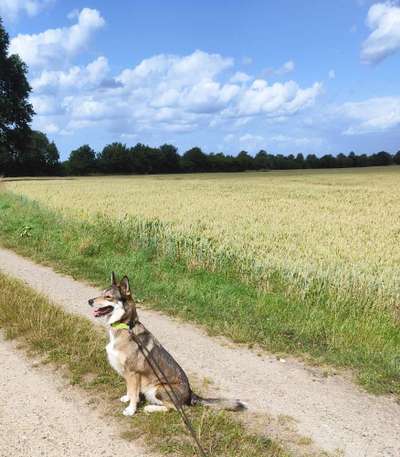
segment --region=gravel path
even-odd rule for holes
[[[32,366],[32,361],[27,360],[21,351],[16,350],[13,344],[0,337],[0,457],[123,457],[150,457],[139,445],[120,438],[118,428],[109,420],[105,420],[91,407],[87,405],[82,394],[69,386],[60,377],[44,367],[36,368]]]
[[[400,406],[392,399],[385,397],[376,397],[363,392],[359,388],[340,376],[323,377],[318,370],[313,370],[294,360],[280,361],[266,354],[259,356],[253,351],[233,345],[223,338],[210,338],[201,330],[192,325],[183,323],[152,311],[139,310],[140,319],[174,355],[182,366],[191,373],[195,373],[201,378],[205,377],[213,381],[213,386],[220,394],[241,399],[247,402],[251,411],[267,413],[276,416],[281,415],[294,417],[299,434],[311,437],[316,445],[329,452],[341,450],[346,457],[398,457],[400,453]],[[0,250],[0,269],[27,282],[31,286],[65,307],[69,311],[91,317],[87,299],[98,294],[98,290],[55,272],[49,268],[37,265],[7,250]]]

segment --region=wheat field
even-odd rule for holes
[[[22,179],[6,182],[6,188],[14,193],[22,194],[51,208],[61,211],[68,217],[93,220],[100,218],[132,222],[129,226],[138,232],[138,237],[148,240],[155,236],[158,249],[184,256],[189,263],[204,265],[208,268],[220,270],[230,264],[243,276],[267,288],[272,276],[278,273],[287,283],[305,292],[314,279],[321,279],[335,289],[335,295],[349,295],[369,300],[373,295],[373,306],[397,307],[400,296],[400,210],[398,194],[400,186],[400,167],[383,168],[231,174],[99,177],[45,180]]]

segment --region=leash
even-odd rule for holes
[[[139,349],[145,358],[147,362],[166,392],[169,398],[172,402],[179,413],[186,427],[189,431],[198,449],[199,457],[208,457],[202,446],[198,438],[191,422],[180,403],[174,390],[167,377],[149,350],[145,347],[142,344],[138,337],[134,334],[133,329],[138,320],[130,320],[128,330],[133,341],[138,345]],[[159,372],[164,377],[164,382],[160,377]],[[167,384],[170,390],[167,389],[165,384]]]

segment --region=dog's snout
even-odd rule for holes
[[[88,302],[89,305],[92,306],[93,306],[94,300],[93,299],[89,299]]]

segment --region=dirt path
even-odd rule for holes
[[[99,457],[129,457],[150,457],[139,445],[120,438],[117,427],[113,425],[111,420],[105,420],[91,407],[86,405],[84,397],[76,390],[67,385],[63,380],[48,369],[32,367],[32,361],[27,360],[21,352],[16,350],[13,344],[0,337],[0,457],[20,457],[24,456],[35,457]]]
[[[211,379],[221,395],[239,398],[247,402],[251,411],[266,412],[275,416],[282,415],[293,417],[296,421],[298,433],[311,437],[315,444],[329,452],[341,450],[346,457],[398,457],[400,453],[400,405],[390,398],[372,396],[363,392],[356,386],[339,376],[324,377],[315,370],[311,370],[299,362],[288,360],[284,363],[269,355],[258,356],[254,351],[235,347],[223,338],[211,338],[194,326],[179,322],[152,311],[139,310],[141,320],[174,355],[187,371]],[[37,265],[7,250],[0,250],[0,269],[26,281],[29,285],[45,294],[71,312],[82,314],[91,318],[87,299],[99,293],[96,289],[56,273],[49,268]]]

